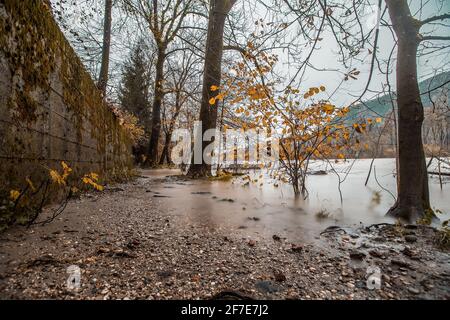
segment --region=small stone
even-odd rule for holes
[[[403,268],[408,268],[410,267],[409,263],[406,262],[401,260],[393,259],[391,260],[391,264],[396,265]]]
[[[260,281],[256,283],[256,288],[260,291],[261,291],[265,293],[273,293],[279,291],[279,288],[275,285],[270,282],[270,281]]]
[[[350,254],[350,258],[352,259],[359,260],[363,260],[365,258],[366,254],[364,252],[356,251],[351,251]]]
[[[408,290],[410,293],[415,294],[419,294],[420,292],[420,290],[416,288],[412,287],[409,287]]]
[[[406,242],[412,243],[417,241],[417,237],[413,235],[407,235],[404,237]]]
[[[303,246],[295,244],[291,244],[291,248],[292,252],[302,252],[303,248]]]
[[[373,249],[374,250],[370,250],[369,253],[372,256],[378,258],[382,258],[383,256],[383,255],[379,250]]]
[[[281,282],[286,281],[286,277],[283,273],[279,271],[275,271],[274,274],[275,279],[277,282]]]

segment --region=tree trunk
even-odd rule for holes
[[[112,0],[105,0],[104,25],[103,43],[102,52],[102,57],[100,73],[98,82],[97,86],[104,96],[106,95],[106,91],[107,87],[109,71],[110,50],[111,38],[112,16]]]
[[[152,127],[147,160],[145,165],[154,166],[158,163],[158,150],[161,127],[161,106],[164,95],[163,89],[164,73],[165,49],[160,47],[158,50],[158,54],[156,68],[156,72],[154,93],[154,97],[152,109]]]
[[[216,127],[217,117],[217,102],[211,105],[209,100],[217,95],[217,91],[212,91],[210,87],[215,86],[219,87],[221,80],[221,66],[223,51],[223,42],[224,28],[226,17],[236,0],[212,0],[211,3],[209,17],[204,72],[200,118],[202,125],[201,137],[195,137],[196,141],[202,141],[202,152],[211,142],[204,142],[202,138],[205,131]],[[202,159],[201,163],[194,163],[194,154],[192,157],[191,164],[188,173],[191,177],[203,177],[211,175],[211,165],[206,163],[202,155]]]
[[[164,145],[161,155],[160,159],[159,164],[163,165],[165,160],[169,164],[171,163],[170,150],[170,145],[172,134],[174,130],[175,126],[175,123],[179,115],[181,109],[180,98],[180,92],[177,92],[176,97],[176,105],[175,112],[171,120],[169,125],[168,132],[166,133]]]
[[[161,165],[165,163],[166,160],[167,164],[170,164],[169,148],[172,134],[172,131],[171,131],[166,134],[165,139],[164,146],[161,155],[159,163]]]
[[[386,0],[386,2],[396,35],[398,39],[397,68],[397,93],[398,115],[398,162],[399,166],[398,179],[398,198],[394,206],[389,210],[388,215],[411,222],[415,222],[422,217],[430,208],[428,181],[421,131],[424,115],[417,78],[417,66],[416,61],[417,49],[420,42],[419,31],[419,23],[412,17],[406,0]]]

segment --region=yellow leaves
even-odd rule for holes
[[[380,123],[382,122],[382,118],[381,117],[377,117],[376,119],[375,117],[375,121],[376,123]],[[371,118],[368,118],[367,121],[370,125],[373,121]]]
[[[99,176],[98,174],[94,173],[90,173],[86,175],[85,175],[82,180],[84,184],[89,185],[93,187],[97,190],[99,191],[103,191],[104,189],[104,187],[102,185],[98,184]]]
[[[230,104],[236,104],[242,101],[243,99],[243,98],[239,96],[235,98],[230,101]]]
[[[344,140],[348,140],[350,136],[348,132],[344,132],[343,135]]]
[[[210,88],[211,91],[214,92],[218,90],[220,88],[218,86],[214,85],[213,84]]]
[[[308,92],[303,95],[303,98],[306,99],[307,99],[326,90],[327,89],[323,86],[318,87],[320,88],[316,87],[311,87]]]
[[[21,193],[19,192],[21,191],[15,190],[11,190],[10,193],[10,199],[15,202],[19,197]]]
[[[345,159],[345,158],[344,154],[340,153],[337,155],[338,160],[339,159]]]
[[[27,183],[33,192],[36,192],[37,189],[35,187],[30,178],[27,177],[26,180]]]
[[[76,187],[74,185],[71,189],[71,191],[74,195],[75,194],[79,192],[79,189]]]
[[[361,134],[362,133],[365,131],[365,126],[366,128],[365,124],[360,124],[357,123],[353,124],[353,129],[354,127],[355,131]]]
[[[63,176],[62,176],[65,181],[70,174],[71,174],[72,170],[63,160],[61,163],[63,170]]]
[[[209,102],[210,105],[215,105],[216,101],[216,100],[214,97],[210,99]]]
[[[335,108],[336,107],[330,104],[324,104],[322,107],[323,111],[327,114],[332,114],[334,112]]]
[[[57,171],[53,169],[49,169],[49,173],[51,180],[55,183],[59,185],[67,185],[67,179],[71,173],[72,171],[72,169],[63,161],[62,160],[61,164],[63,171],[62,175]]]
[[[55,170],[51,169],[49,171],[50,177],[53,182],[58,184],[61,185],[66,185],[65,179]]]
[[[345,108],[341,108],[340,113],[341,111],[342,115],[346,115],[350,110],[350,108],[348,107],[343,107]]]
[[[217,101],[218,100],[223,100],[225,96],[224,93],[221,93],[215,97]]]

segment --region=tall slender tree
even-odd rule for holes
[[[226,18],[236,1],[237,0],[211,0],[210,5],[208,27],[208,31],[206,43],[206,47],[202,96],[199,120],[202,122],[202,131],[197,133],[202,135],[195,137],[196,141],[202,141],[202,153],[209,143],[202,139],[203,135],[206,130],[215,128],[217,120],[217,102],[211,103],[211,99],[217,95],[216,87],[220,87],[221,82],[224,30]],[[201,163],[191,163],[188,173],[191,177],[202,177],[211,175],[211,165],[206,163],[202,155]]]
[[[412,16],[407,0],[385,0],[396,36],[398,40],[397,63],[397,93],[398,115],[398,160],[399,164],[398,181],[398,198],[393,207],[389,210],[388,214],[394,217],[414,222],[423,217],[426,213],[431,211],[426,163],[422,139],[422,126],[424,119],[424,110],[420,95],[417,77],[417,55],[419,44],[425,40],[450,40],[449,36],[420,35],[420,30],[425,24],[441,20],[450,19],[450,13],[437,16],[421,21]]]
[[[170,59],[168,65],[169,65],[167,78],[168,86],[167,90],[171,99],[166,99],[164,105],[162,116],[162,127],[164,134],[164,143],[159,164],[171,163],[170,152],[170,146],[172,134],[175,128],[178,118],[186,104],[195,102],[201,83],[199,79],[201,72],[199,65],[201,61],[191,50],[182,50]]]
[[[97,86],[104,96],[106,96],[106,93],[109,75],[109,65],[110,57],[111,39],[112,17],[112,12],[113,0],[105,0],[104,21],[103,39],[101,67]]]
[[[183,28],[187,17],[193,11],[193,0],[123,0],[128,10],[132,13],[144,19],[148,26],[157,48],[156,64],[152,109],[152,127],[149,146],[148,150],[147,165],[152,166],[157,165],[159,161],[158,157],[159,141],[161,133],[161,109],[162,103],[165,93],[164,87],[165,75],[165,64],[167,57],[171,52],[169,46],[176,38]]]

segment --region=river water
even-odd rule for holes
[[[341,179],[346,178],[341,184],[342,203],[338,189],[339,179],[336,173],[328,171],[327,175],[308,175],[307,182],[309,196],[306,200],[294,196],[291,186],[272,179],[266,169],[251,172],[252,180],[259,180],[246,185],[246,180],[238,177],[230,181],[181,181],[177,179],[162,179],[163,183],[155,184],[152,190],[154,199],[159,202],[161,207],[169,213],[183,216],[191,222],[210,228],[230,228],[243,229],[261,236],[270,236],[274,234],[300,240],[310,240],[317,237],[321,230],[331,225],[354,226],[361,223],[365,225],[391,221],[384,215],[393,203],[396,190],[395,159],[375,159],[374,169],[366,186],[364,185],[370,165],[371,160],[364,159],[333,164]],[[437,177],[430,177],[430,191],[432,207],[444,213],[438,216],[441,220],[450,218],[450,179],[445,179],[442,191]],[[181,174],[178,170],[155,170],[144,172],[154,178]],[[329,166],[322,162],[317,162],[312,165],[312,170],[329,170]]]

